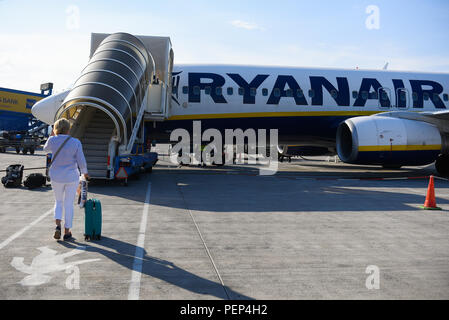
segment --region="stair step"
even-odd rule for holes
[[[107,133],[111,136],[112,136],[113,130],[115,128],[105,128],[97,127],[99,128],[93,127],[89,127],[85,130],[85,134],[93,134],[98,133],[100,134]]]
[[[113,129],[114,127],[114,123],[112,122],[90,122],[88,128],[102,128]]]
[[[87,157],[105,157],[106,154],[107,156],[107,148],[106,150],[88,149],[86,151],[86,148],[83,152],[86,158],[86,162],[87,161]],[[107,160],[107,157],[106,158]]]
[[[83,137],[80,139],[83,144],[87,144],[108,145],[109,141],[109,138],[103,139],[105,138],[89,138]]]
[[[94,138],[105,139],[109,140],[111,137],[112,136],[111,133],[107,132],[85,132],[83,138]]]
[[[88,135],[87,137],[84,136],[79,138],[79,139],[82,143],[91,144],[102,144],[109,145],[111,137],[112,136],[106,137],[101,137]]]
[[[112,119],[108,118],[101,118],[95,117],[94,119],[93,117],[89,123],[91,124],[100,123],[105,124],[105,123],[109,124],[113,124],[115,122]]]
[[[89,126],[98,126],[96,125],[108,126],[113,127],[114,125],[115,124],[111,121],[106,121],[94,119],[96,120],[91,122],[90,121]]]
[[[87,167],[88,171],[92,169],[93,170],[106,170],[107,168],[107,163],[87,163]]]
[[[107,175],[107,170],[98,170],[94,169],[90,170],[88,169],[89,176],[92,178],[108,178]]]
[[[85,154],[86,162],[89,163],[107,163],[108,158],[107,155],[92,155],[89,153],[90,154]]]
[[[107,152],[108,150],[108,145],[106,144],[98,144],[86,143],[82,143],[84,154],[87,150],[87,153],[92,150],[95,151],[100,151]]]

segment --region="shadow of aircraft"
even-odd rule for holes
[[[136,249],[142,249],[144,253],[142,260],[142,274],[150,276],[164,281],[170,284],[197,294],[214,296],[219,299],[252,300],[252,298],[239,293],[226,286],[222,286],[221,282],[217,282],[198,276],[193,273],[179,267],[172,262],[154,257],[148,256],[145,250],[129,243],[103,236],[100,241],[95,241],[93,246],[85,242],[79,242],[74,238],[70,241],[60,241],[59,243],[68,248],[73,249],[79,246],[87,246],[85,251],[98,253],[114,262],[131,270],[133,270]]]
[[[428,188],[428,179],[424,178],[405,180],[368,180],[379,178],[379,174],[375,175],[367,175],[359,174],[355,177],[350,176],[344,180],[323,174],[310,176],[302,172],[284,171],[272,176],[260,176],[248,170],[241,172],[238,166],[234,166],[231,174],[214,170],[192,170],[188,168],[179,168],[174,170],[164,169],[154,169],[152,174],[151,204],[171,208],[190,209],[196,211],[219,212],[319,212],[360,211],[403,211],[414,210],[413,204],[417,204],[416,210],[421,210],[417,207],[425,202],[425,190],[422,195],[400,191],[404,188]],[[145,175],[131,187],[111,188],[104,185],[89,186],[89,191],[103,195],[125,198],[143,203],[145,198],[144,194],[150,175]],[[435,179],[436,196],[437,204],[449,204],[449,199],[441,198],[438,191],[449,188],[449,182]],[[423,168],[416,172],[415,177],[428,173]],[[395,174],[385,178],[402,178],[404,174]],[[369,179],[362,182],[358,179]]]

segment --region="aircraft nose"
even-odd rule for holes
[[[68,94],[71,91],[69,90],[63,92],[49,96],[35,103],[31,110],[34,117],[43,122],[49,124],[53,124],[54,120],[55,114]]]
[[[34,117],[43,122],[48,124],[52,124],[53,122],[52,116],[50,111],[51,107],[51,101],[49,101],[51,97],[47,97],[35,103],[32,108],[31,111]]]

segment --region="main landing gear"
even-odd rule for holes
[[[440,154],[436,160],[435,165],[435,167],[437,171],[440,175],[445,177],[449,177],[449,154]]]

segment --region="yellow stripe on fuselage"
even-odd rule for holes
[[[237,118],[245,118],[278,117],[294,117],[317,116],[366,116],[376,114],[385,111],[299,111],[297,112],[265,112],[243,113],[231,113],[209,114],[199,114],[177,115],[170,116],[167,120],[189,120],[212,119]]]
[[[380,151],[413,151],[434,150],[441,150],[441,145],[384,145],[382,146],[359,146],[358,150],[359,152]]]

